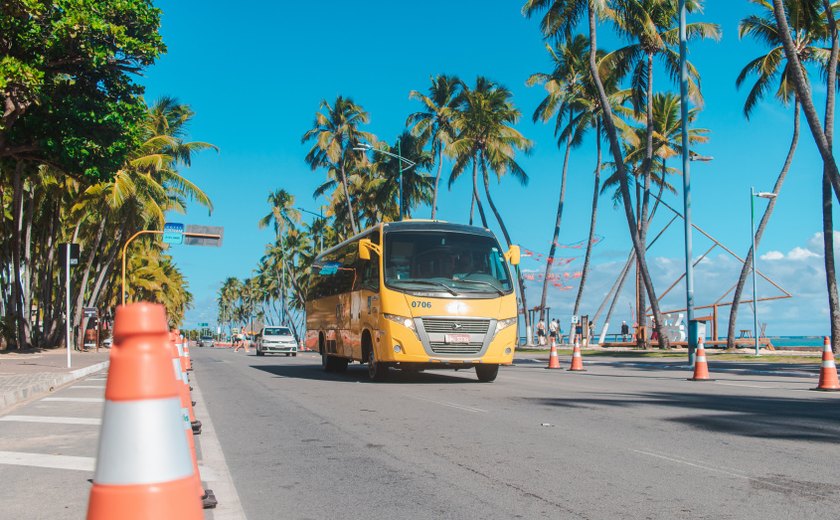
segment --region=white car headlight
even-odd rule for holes
[[[511,326],[516,325],[518,320],[515,316],[514,318],[510,318],[497,321],[494,336],[498,335],[501,331]]]
[[[384,317],[389,320],[400,324],[416,333],[416,328],[413,319],[397,315],[383,313]]]

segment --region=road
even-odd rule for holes
[[[408,374],[393,371],[387,383],[368,383],[365,365],[351,365],[345,374],[325,374],[316,355],[302,352],[297,358],[261,357],[225,349],[193,348],[195,376],[248,519],[537,518],[629,519],[716,518],[834,518],[840,506],[838,443],[840,439],[840,394],[809,391],[816,385],[816,367],[709,363],[715,382],[688,382],[689,372],[676,361],[586,360],[587,373],[543,369],[544,364],[526,359],[503,368],[495,384],[478,384],[473,371]]]

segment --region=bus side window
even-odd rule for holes
[[[379,291],[379,266],[380,260],[377,254],[372,254],[370,260],[366,261],[359,259],[356,260],[355,265],[357,275],[357,279],[354,288],[355,291],[363,288],[373,291]],[[370,239],[372,243],[379,244],[379,232],[368,235],[366,238]]]

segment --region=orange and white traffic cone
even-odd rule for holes
[[[552,337],[551,345],[549,363],[546,369],[560,369],[561,367],[558,356],[557,351],[556,345],[554,340]]]
[[[687,379],[691,381],[713,381],[709,375],[708,366],[704,346],[704,341],[702,337],[699,340],[695,356],[695,365],[693,378]]]
[[[571,371],[585,371],[583,364],[580,348],[577,344],[576,346],[575,344],[572,357],[571,366],[568,370]]]
[[[181,358],[179,355],[178,346],[175,342],[180,340],[177,334],[173,332],[170,335],[170,349],[175,376],[177,385],[180,389],[181,409],[181,415],[185,433],[191,457],[195,479],[195,485],[204,509],[215,508],[218,503],[212,490],[205,490],[202,485],[196,454],[194,434],[194,422],[191,422],[190,417],[195,417],[190,402],[190,396],[186,379],[186,374],[183,370],[181,364]]]
[[[195,411],[193,407],[195,403],[190,396],[191,387],[189,374],[184,369],[184,363],[186,363],[186,354],[184,351],[184,343],[183,336],[179,335],[177,329],[171,333],[172,339],[172,344],[175,349],[173,355],[178,356],[180,374],[178,379],[183,382],[184,390],[186,394],[186,400],[181,396],[183,404],[189,414],[190,420],[190,425],[194,434],[198,436],[201,432],[201,422],[195,418]]]
[[[192,367],[191,362],[189,347],[189,341],[181,336],[180,341],[183,347],[185,363],[183,367],[187,372],[193,371]]]
[[[117,308],[114,329],[114,344],[110,354],[110,363],[96,466],[87,512],[87,520],[133,520],[160,519],[203,520],[202,505],[195,491],[195,476],[183,427],[180,401],[170,356],[167,320],[163,306],[149,303],[136,303]]]
[[[840,380],[838,380],[838,374],[833,353],[831,348],[830,339],[824,336],[824,343],[818,387],[812,390],[825,391],[840,391]]]

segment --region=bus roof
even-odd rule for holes
[[[319,261],[322,257],[335,251],[355,241],[371,232],[372,230],[381,226],[384,233],[406,231],[445,231],[457,233],[470,234],[489,237],[495,239],[495,235],[489,229],[473,226],[461,224],[457,224],[436,220],[412,220],[414,219],[395,222],[385,222],[376,224],[362,231],[356,235],[321,253],[316,257],[315,262]]]

